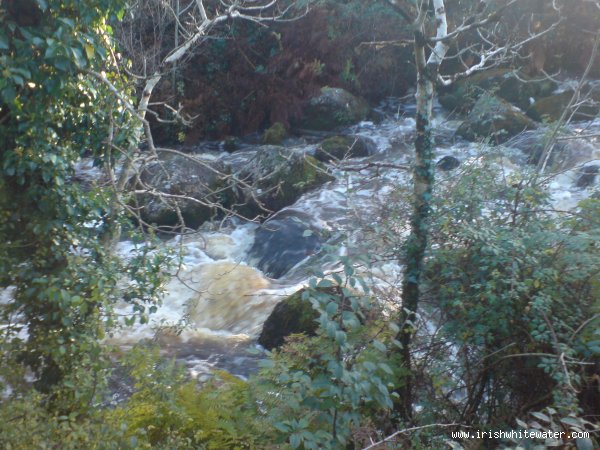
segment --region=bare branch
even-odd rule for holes
[[[396,437],[402,434],[406,434],[415,431],[423,429],[438,427],[456,427],[460,426],[463,427],[465,426],[457,423],[443,424],[435,423],[421,426],[417,426],[404,429],[397,431],[394,433],[379,441],[375,442],[368,446],[363,448],[362,450],[368,450],[373,449],[382,444],[392,441]]]

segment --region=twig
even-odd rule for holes
[[[439,427],[448,427],[465,426],[456,423],[446,424],[441,424],[435,423],[437,424],[431,424],[420,426],[412,427],[397,431],[382,440],[373,443],[367,447],[366,447],[361,450],[367,450],[372,449],[384,443],[389,442],[397,436],[401,434],[405,434],[410,432],[428,428]]]

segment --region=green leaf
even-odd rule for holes
[[[67,59],[63,57],[59,57],[54,60],[54,66],[59,70],[63,72],[65,72],[69,71],[70,67],[70,61]]]
[[[532,412],[531,415],[542,421],[549,423],[551,422],[551,419],[546,415],[540,412]]]
[[[375,364],[369,361],[365,361],[363,364],[363,365],[369,372],[373,372],[377,369],[376,368]]]
[[[16,91],[14,85],[10,85],[8,86],[2,90],[1,94],[4,101],[4,102],[8,104],[13,103],[16,98]]]
[[[8,39],[4,34],[0,34],[0,50],[5,50],[9,49],[9,43]]]
[[[290,436],[290,444],[293,449],[300,447],[301,442],[301,438],[299,434],[295,433]]]
[[[280,431],[285,433],[289,431],[290,429],[289,425],[285,422],[275,422],[273,425],[276,429]]]
[[[346,333],[342,331],[336,331],[335,336],[335,340],[338,345],[344,345],[346,342]]]
[[[324,288],[333,287],[333,283],[329,280],[327,279],[323,279],[318,282],[317,287],[322,288]]]
[[[82,51],[78,48],[74,47],[71,48],[71,53],[73,54],[75,63],[78,68],[83,68],[86,66],[87,62],[83,55]]]
[[[338,311],[338,307],[337,303],[333,302],[330,302],[326,307],[326,311],[329,315],[333,315]]]
[[[578,427],[582,427],[582,425],[579,420],[576,419],[572,417],[564,417],[566,418],[561,418],[560,421],[561,422],[567,425]]]
[[[85,44],[84,48],[87,58],[91,61],[94,57],[95,52],[93,46],[89,44]]]
[[[373,340],[373,346],[378,350],[385,353],[387,350],[386,346],[381,342],[378,340]]]
[[[385,372],[390,375],[393,375],[393,372],[389,365],[385,363],[378,363],[379,367]]]
[[[308,229],[304,230],[304,231],[302,235],[304,237],[309,237],[313,235],[313,231],[309,229]]]

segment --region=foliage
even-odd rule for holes
[[[598,448],[598,441],[593,432],[597,430],[597,425],[573,413],[561,415],[555,408],[549,407],[541,411],[535,411],[530,413],[531,419],[525,422],[516,418],[516,423],[521,429],[539,433],[540,436],[549,431],[556,433],[557,438],[541,439],[520,439],[514,438],[509,440],[510,448],[530,448],[534,445],[540,448],[555,447],[569,444],[574,445],[580,450]],[[571,437],[571,433],[584,433],[585,431],[592,433],[590,438],[579,437],[575,438]]]
[[[49,413],[43,405],[44,397],[34,391],[30,391],[26,396],[0,404],[0,446],[6,450],[48,449],[57,448],[68,450],[88,449],[93,450],[99,450],[136,449],[135,443],[126,437],[122,428],[109,426],[107,420],[108,410],[97,410],[92,414],[84,416],[79,415],[75,412],[65,415]]]
[[[169,117],[169,110],[157,104],[163,101],[173,105],[181,103],[183,115],[194,120],[192,126],[186,130],[185,144],[194,144],[201,138],[248,134],[280,121],[287,129],[301,117],[304,102],[325,85],[344,87],[376,101],[388,95],[403,95],[407,88],[407,78],[412,78],[410,49],[391,45],[383,49],[361,43],[397,39],[399,16],[387,2],[375,1],[280,1],[282,8],[294,2],[291,14],[296,20],[272,24],[267,28],[248,21],[232,21],[211,30],[211,38],[191,52],[170,77],[164,77],[153,95],[153,108],[163,119]],[[158,60],[174,47],[169,3],[174,6],[175,2],[153,1],[133,2],[122,24],[115,27],[119,41],[123,42],[124,54],[132,63],[134,73],[152,72]],[[150,115],[156,142],[175,142],[175,136],[173,124],[161,124]],[[306,3],[312,3],[310,11],[304,16]],[[179,90],[177,80],[183,80],[184,90]],[[210,9],[218,2],[205,2]]]
[[[110,413],[110,420],[115,429],[121,424],[127,425],[126,436],[135,440],[138,448],[173,448],[242,449],[259,448],[261,440],[270,428],[262,419],[250,385],[225,372],[216,372],[213,379],[200,387],[193,381],[188,380],[184,370],[174,362],[161,359],[158,348],[135,347],[126,357],[125,364],[133,380],[136,391],[128,401]]]
[[[95,187],[86,188],[73,181],[75,166],[82,156],[92,156],[100,165],[112,156],[106,138],[112,133],[112,144],[118,148],[132,146],[137,123],[106,88],[93,79],[89,72],[104,70],[127,97],[128,89],[115,70],[107,20],[119,17],[123,2],[119,0],[98,0],[83,2],[67,0],[29,0],[24,2],[10,2],[0,12],[0,60],[4,75],[0,79],[0,218],[0,238],[4,244],[0,253],[0,287],[15,286],[14,300],[2,306],[0,320],[12,325],[2,329],[3,362],[20,362],[33,370],[38,390],[51,395],[49,406],[60,411],[83,410],[92,404],[98,381],[97,375],[104,366],[104,353],[99,342],[108,327],[113,324],[112,305],[121,298],[119,285],[124,277],[133,281],[126,289],[138,315],[143,319],[147,302],[154,303],[161,283],[161,257],[146,246],[127,262],[120,261],[99,243],[110,219],[123,220],[117,212],[109,212],[110,194]]]
[[[537,405],[553,404],[563,414],[576,413],[588,403],[584,396],[593,394],[585,390],[578,396],[579,388],[586,386],[586,371],[582,361],[598,361],[598,356],[593,349],[597,338],[590,336],[591,330],[597,329],[598,289],[596,280],[600,264],[598,249],[598,221],[589,213],[598,207],[597,201],[588,200],[580,212],[566,216],[553,210],[543,189],[532,186],[529,174],[516,172],[504,179],[491,174],[499,169],[492,161],[484,159],[468,168],[438,192],[433,237],[433,251],[428,261],[427,284],[431,288],[426,300],[440,306],[444,335],[454,348],[442,355],[444,370],[450,360],[455,375],[437,379],[441,390],[465,389],[466,397],[460,401],[464,408],[459,416],[451,418],[461,423],[494,426],[510,423],[514,418],[514,412]],[[597,413],[592,406],[588,414]]]
[[[319,315],[317,337],[309,338],[293,337],[282,350],[271,354],[269,359],[264,361],[261,373],[256,382],[266,394],[263,398],[263,406],[279,435],[279,442],[285,441],[293,448],[317,449],[322,448],[342,448],[356,438],[352,435],[358,428],[386,415],[392,405],[388,385],[394,370],[384,361],[390,334],[386,325],[368,320],[374,306],[367,294],[368,290],[362,278],[356,275],[350,260],[344,259],[344,276],[333,273],[331,279],[311,280],[310,289],[303,291],[303,297],[311,302]],[[358,289],[362,284],[365,294],[360,293]]]

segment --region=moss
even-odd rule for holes
[[[300,127],[309,129],[326,131],[331,130],[337,127],[350,125],[365,119],[369,111],[369,107],[364,99],[358,98],[343,89],[339,88],[323,87],[319,95],[310,99],[303,112],[304,117],[300,123]]]
[[[359,137],[351,136],[334,136],[324,140],[316,150],[315,157],[320,161],[326,162],[335,159],[339,160],[348,157],[361,157],[368,156],[370,152],[367,143]]]
[[[272,126],[265,131],[262,139],[264,144],[275,145],[280,145],[287,136],[287,131],[284,125],[280,122],[275,122]]]
[[[540,81],[533,81],[523,74],[515,76],[512,69],[498,68],[477,73],[457,82],[438,97],[441,105],[450,110],[456,110],[462,112],[468,111],[483,93],[491,93],[523,109],[529,107],[530,99],[548,95],[556,88],[556,84],[548,80]]]
[[[484,95],[477,100],[467,118],[461,125],[457,131],[456,134],[470,140],[476,140],[480,138],[490,138],[496,143],[504,142],[511,137],[527,129],[535,128],[535,123],[520,111],[505,101],[490,95]]]
[[[279,150],[269,155],[269,160],[265,166],[268,170],[274,174],[266,183],[265,190],[279,185],[279,189],[274,190],[271,197],[264,199],[265,203],[269,209],[278,210],[295,202],[301,195],[309,190],[319,186],[333,178],[325,172],[325,168],[321,163],[311,156],[297,154],[285,155]]]
[[[300,290],[279,303],[277,305],[267,320],[264,324],[263,329],[258,341],[262,346],[269,350],[281,346],[288,335],[303,333],[310,336],[316,335],[318,312],[313,309],[311,302],[302,298],[304,290]]]

